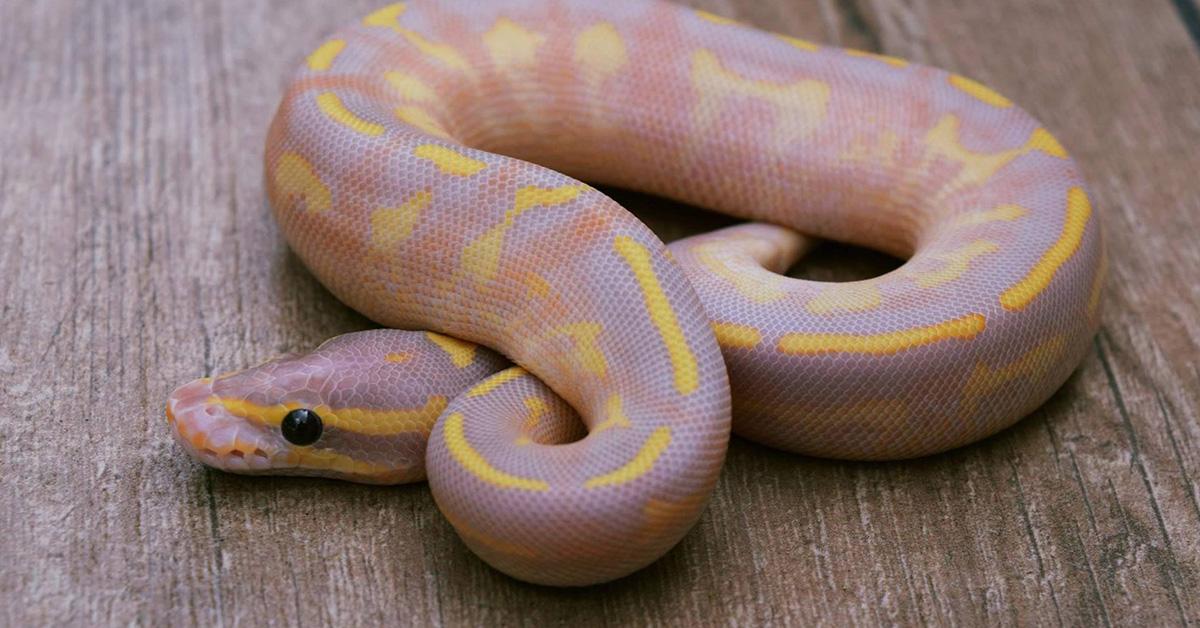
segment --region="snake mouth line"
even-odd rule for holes
[[[204,432],[190,430],[185,423],[176,422],[175,439],[205,464],[228,471],[265,471],[279,468],[272,461],[272,455],[254,443],[235,438],[231,444],[218,445]]]
[[[264,468],[270,463],[270,457],[266,452],[259,448],[255,447],[253,449],[245,450],[238,448],[233,448],[226,451],[218,451],[208,447],[204,447],[196,450],[206,461],[210,459],[215,461],[228,462],[231,458],[244,461],[249,467],[254,468],[260,466]]]
[[[205,378],[185,384],[171,394],[166,407],[166,418],[172,429],[173,438],[196,458],[207,465],[231,472],[250,473],[278,470],[280,466],[268,443],[264,443],[260,433],[248,433],[244,424],[218,406],[207,401],[212,395],[212,380]]]

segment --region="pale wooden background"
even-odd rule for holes
[[[709,10],[815,40],[883,51],[950,68],[995,86],[1039,116],[1080,159],[1108,232],[1112,264],[1105,326],[1080,370],[1046,406],[1014,428],[975,446],[911,463],[849,464],[791,456],[735,439],[715,499],[696,529],[666,559],[623,581],[587,590],[551,590],[518,583],[488,569],[460,544],[423,487],[376,488],[302,479],[248,479],[209,471],[190,461],[168,438],[161,405],[171,387],[202,372],[244,366],[282,351],[309,348],[330,335],[369,325],[326,294],[287,251],[265,208],[259,161],[265,128],[287,72],[334,26],[367,12],[377,1],[0,0],[0,613],[0,625],[70,622],[80,624],[601,624],[894,623],[1111,624],[1200,623],[1200,369],[1200,46],[1193,0],[694,0]],[[808,276],[842,278],[879,272],[895,262],[859,251],[828,247],[800,271]],[[667,236],[718,221],[660,209],[646,213]],[[635,207],[663,204],[621,194]]]

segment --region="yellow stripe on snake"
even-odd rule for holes
[[[1098,324],[1102,277],[1100,228],[1074,163],[1054,137],[1008,99],[971,79],[890,57],[820,46],[656,0],[415,1],[383,7],[316,46],[289,85],[269,131],[264,161],[266,186],[281,230],[304,263],[338,298],[389,329],[338,336],[311,353],[184,385],[169,398],[168,415],[180,442],[203,463],[239,473],[319,475],[380,484],[428,479],[436,502],[468,546],[492,566],[530,582],[575,586],[618,578],[658,559],[693,526],[716,482],[731,433],[801,454],[865,460],[907,458],[942,451],[991,435],[1034,409],[1061,385],[1082,357]],[[754,221],[665,246],[632,215],[580,179],[657,194]],[[807,246],[800,233],[871,247],[908,260],[899,270],[867,281],[831,284],[783,277]]]

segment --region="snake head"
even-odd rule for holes
[[[320,476],[371,483],[390,484],[424,479],[424,447],[433,425],[450,398],[487,373],[465,371],[448,380],[440,377],[444,390],[432,389],[426,376],[442,367],[424,334],[391,330],[376,330],[343,335],[328,341],[309,354],[281,356],[249,369],[195,380],[176,389],[167,400],[166,414],[174,436],[190,455],[206,465],[234,473]]]

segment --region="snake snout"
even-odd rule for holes
[[[267,472],[277,466],[272,462],[281,452],[259,426],[249,424],[245,419],[230,414],[214,395],[211,378],[200,378],[178,388],[168,398],[166,416],[174,437],[192,457],[205,464],[227,471],[239,473]]]

